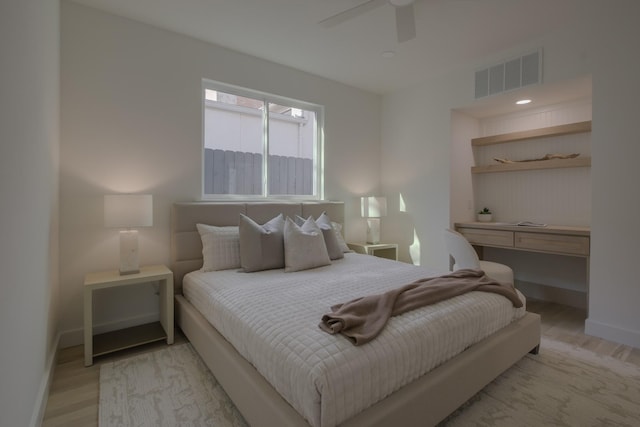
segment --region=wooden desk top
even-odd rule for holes
[[[590,236],[590,227],[563,226],[561,225],[548,225],[544,227],[517,226],[502,222],[462,222],[458,223],[455,223],[455,228],[469,228],[482,229],[499,230],[536,233],[549,234],[573,235],[580,236]]]

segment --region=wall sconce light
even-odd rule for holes
[[[385,197],[374,197],[370,196],[361,198],[361,216],[367,219],[367,243],[376,244],[380,243],[380,217],[386,216],[387,212],[387,205]]]
[[[111,228],[121,228],[120,233],[120,266],[119,270],[121,275],[139,273],[138,237],[138,231],[131,229],[135,227],[145,227],[153,225],[153,218],[152,195],[137,195],[124,194],[120,195],[104,195],[104,226]]]

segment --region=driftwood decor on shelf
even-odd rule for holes
[[[494,158],[494,160],[500,163],[513,163],[524,162],[541,161],[555,159],[569,159],[578,157],[581,153],[574,153],[572,154],[547,154],[540,158],[531,159],[517,160],[512,160],[500,158]]]

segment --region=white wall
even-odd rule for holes
[[[636,23],[640,13],[640,2],[634,1],[616,2],[615,10],[601,12],[593,22],[594,28],[598,30],[598,35],[592,38],[598,53],[598,61],[594,63],[593,82],[592,187],[593,188],[590,311],[586,326],[587,333],[640,347],[640,311],[637,304],[640,300],[640,279],[635,269],[640,238],[640,229],[637,225],[640,209],[640,195],[637,186],[640,181],[640,133],[638,127],[640,88],[640,58],[637,54],[640,49],[640,26]]]
[[[12,0],[0,2],[0,52],[2,76],[0,80],[0,192],[2,199],[0,229],[1,243],[0,270],[2,274],[0,288],[0,426],[39,426],[56,348],[58,286],[58,163],[59,123],[59,3],[51,0]]]
[[[445,77],[436,81],[399,91],[383,98],[382,155],[382,178],[383,194],[388,197],[388,216],[381,220],[381,241],[399,243],[399,259],[428,267],[442,269],[448,268],[448,257],[442,249],[442,229],[449,227],[450,197],[450,153],[449,142],[451,138],[450,124],[450,110],[461,97],[460,89],[450,84],[450,77]],[[400,210],[402,204],[405,211]]]
[[[387,217],[383,223],[383,238],[398,241],[405,249],[414,241],[402,222],[408,219],[413,222],[423,246],[421,263],[446,268],[446,259],[441,248],[441,229],[449,223],[449,193],[441,186],[449,186],[450,109],[472,104],[473,71],[479,66],[489,64],[539,46],[544,48],[544,83],[555,83],[591,74],[593,78],[593,116],[591,181],[592,185],[592,234],[589,315],[586,332],[640,347],[640,313],[635,306],[640,299],[640,281],[636,275],[632,258],[640,237],[640,228],[633,226],[638,215],[640,200],[634,186],[640,179],[640,170],[637,166],[640,147],[637,126],[640,58],[635,54],[640,46],[640,28],[633,21],[640,13],[640,3],[632,0],[617,1],[614,7],[606,2],[590,0],[559,30],[538,39],[521,43],[449,74],[383,97],[382,184],[384,192],[391,196],[403,193],[408,210],[406,214]],[[401,249],[401,254],[406,260],[409,254]]]
[[[60,238],[61,327],[65,346],[81,340],[83,276],[88,272],[118,267],[118,234],[102,227],[102,195],[114,192],[143,192],[154,194],[154,227],[140,230],[141,263],[167,263],[169,259],[169,219],[171,202],[199,199],[201,192],[201,160],[202,138],[201,82],[205,78],[325,106],[325,198],[346,201],[347,239],[365,240],[364,222],[359,216],[358,196],[379,192],[380,136],[381,97],[289,68],[69,2],[62,3],[62,82]],[[108,329],[122,324],[132,324],[157,316],[156,301],[151,286],[144,286],[134,292],[127,291],[100,295],[95,321]]]
[[[480,125],[479,120],[464,113],[452,109],[451,116],[451,138],[450,149],[451,153],[450,166],[450,204],[451,208],[450,213],[451,226],[457,222],[475,221],[475,212],[478,210],[476,206],[473,184],[473,176],[471,172],[471,167],[474,163],[474,154],[470,144],[470,140],[480,135]]]

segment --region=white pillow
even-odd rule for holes
[[[202,224],[197,224],[196,226],[201,237],[203,250],[203,264],[202,271],[206,272],[236,268],[240,268],[240,249],[239,228],[235,226],[220,227]]]
[[[285,272],[292,272],[314,268],[331,264],[322,232],[311,217],[305,221],[302,226],[298,226],[291,218],[287,217],[284,228]]]
[[[337,239],[338,244],[342,251],[346,253],[347,252],[353,252],[348,246],[345,241],[341,231],[342,229],[342,224],[338,223],[332,221],[331,223],[335,232]]]

